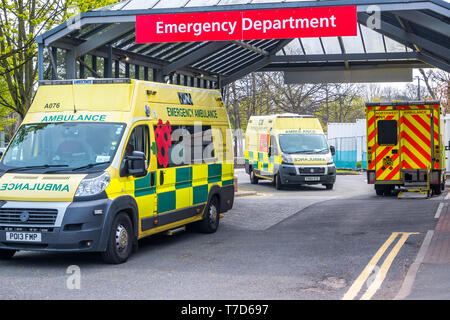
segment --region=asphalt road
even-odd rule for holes
[[[399,290],[410,265],[414,260],[427,231],[434,228],[436,222],[434,218],[441,197],[424,200],[410,199],[401,201],[395,197],[376,197],[373,187],[366,185],[365,175],[338,176],[334,190],[327,190],[322,186],[301,187],[278,191],[266,181],[252,186],[243,170],[236,170],[240,190],[254,190],[258,195],[236,198],[234,208],[222,218],[218,232],[208,235],[186,232],[173,236],[156,236],[141,240],[138,252],[133,255],[127,263],[120,265],[104,265],[97,254],[70,254],[19,252],[11,261],[0,261],[0,299],[342,299],[349,291],[354,293],[350,298],[359,299],[367,294],[378,274],[385,276],[379,288],[370,295],[370,299],[393,299]],[[394,232],[402,232],[380,255],[381,259],[363,281],[357,281],[371,260]],[[80,267],[80,289],[68,289],[67,282],[73,283],[66,269],[73,265]],[[386,271],[383,265],[390,257],[392,262]],[[407,240],[403,243],[399,240],[402,235]]]

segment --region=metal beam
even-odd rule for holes
[[[222,87],[230,83],[243,77],[248,74],[257,70],[269,64],[271,60],[271,56],[267,56],[263,58],[252,64],[245,67],[231,75],[221,80],[221,85]]]
[[[305,62],[307,63],[292,64],[294,63],[278,64],[270,64],[258,70],[262,72],[277,71],[315,71],[340,70],[344,71],[347,70],[343,63],[323,64],[325,63],[311,63]],[[414,60],[412,61],[392,61],[368,62],[364,63],[358,62],[353,62],[350,66],[350,70],[360,70],[358,69],[366,70],[382,68],[396,68],[394,69],[403,68],[429,68],[430,66],[422,61],[418,60]]]
[[[423,51],[419,53],[419,59],[427,63],[431,64],[431,65],[447,72],[450,72],[450,67],[449,63],[441,60],[426,52]]]
[[[39,43],[38,46],[38,80],[44,80],[44,45],[41,43]]]
[[[259,48],[243,41],[235,40],[231,41],[231,42],[244,48],[264,56],[268,56],[269,54],[269,52],[265,50]]]
[[[113,41],[121,36],[134,29],[136,25],[129,23],[122,24],[117,24],[112,28],[98,34],[87,41],[79,45],[75,50],[76,57],[82,56],[88,53],[93,50]]]
[[[284,84],[315,83],[315,84],[322,83],[363,83],[386,82],[412,82],[412,69],[398,68],[400,69],[385,68],[387,69],[377,68],[379,69],[353,70],[347,70],[343,71],[339,70],[325,70],[313,72],[307,71],[292,71],[284,73]]]
[[[416,59],[420,58],[417,52],[389,52],[387,53],[383,52],[381,53],[361,53],[339,54],[322,54],[300,55],[281,55],[271,57],[271,63],[303,62],[315,62],[338,61],[355,61],[378,60],[395,60]]]
[[[90,24],[99,24],[110,23],[108,24],[117,23],[135,23],[136,15],[127,15],[105,16],[101,13],[105,11],[98,11],[93,15],[87,17],[85,13],[68,20],[60,25],[37,37],[36,41],[39,43],[43,42],[45,46],[49,46],[54,42],[59,40],[72,33],[79,30],[84,26]]]
[[[57,56],[57,48],[53,47],[49,47],[48,49],[49,55],[49,59],[52,70],[52,74],[51,78],[52,80],[56,80],[57,78],[57,62],[56,64]]]
[[[111,78],[112,76],[112,66],[113,60],[112,49],[111,45],[108,45],[107,48],[107,56],[108,57],[104,58],[104,77],[107,78]]]
[[[447,48],[436,43],[416,35],[408,32],[384,21],[380,21],[381,28],[376,30],[378,32],[394,40],[410,47],[410,43],[416,44],[420,47],[425,49],[430,52],[433,52],[435,55],[440,56],[445,59],[450,57],[450,49]],[[362,13],[358,13],[358,21],[366,26],[369,15]]]
[[[206,56],[210,55],[230,44],[229,42],[223,41],[217,42],[212,42],[192,52],[186,56],[166,66],[162,69],[162,73],[165,75],[184,67],[190,65],[190,64],[199,60]]]
[[[66,79],[76,79],[76,60],[74,50],[67,50],[66,53],[65,57],[66,61]]]
[[[450,28],[449,24],[442,21],[436,18],[422,12],[418,11],[410,12],[412,11],[402,11],[395,14],[413,23],[434,31],[443,35],[449,38],[450,32]]]

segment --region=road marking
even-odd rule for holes
[[[435,215],[434,218],[437,219],[439,218],[442,210],[445,204],[446,203],[440,203],[437,210]]]
[[[400,249],[411,234],[419,234],[417,233],[413,233],[393,232],[372,258],[347,292],[343,297],[342,300],[352,300],[356,297],[376,266],[378,262],[386,251],[395,240],[400,233],[402,235],[399,240],[383,263],[374,280],[367,291],[362,298],[366,299],[370,299],[377,290],[383,281],[392,262]]]
[[[361,298],[361,300],[370,300],[371,298],[381,286],[393,261],[404,244],[410,235],[415,234],[420,234],[415,232],[415,233],[409,232],[411,233],[403,233],[399,240],[384,261],[374,280],[365,293]]]
[[[413,264],[410,267],[408,271],[404,281],[401,288],[394,299],[395,300],[400,300],[404,299],[410,295],[418,270],[424,259],[434,233],[434,230],[429,230],[427,233],[420,249]]]
[[[445,200],[449,200],[450,198],[450,192],[448,192],[445,198]]]

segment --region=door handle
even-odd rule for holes
[[[164,171],[161,170],[160,173],[160,185],[164,184]]]
[[[150,177],[150,185],[151,187],[155,186],[155,172],[151,172]]]

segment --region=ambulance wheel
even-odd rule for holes
[[[16,252],[16,250],[0,249],[0,260],[8,260],[12,258]]]
[[[390,196],[393,190],[394,189],[390,186],[386,186],[388,187],[385,187],[384,191],[384,195],[386,196]]]
[[[334,185],[335,184],[325,184],[326,190],[332,190]]]
[[[131,221],[129,217],[126,213],[120,212],[122,213],[117,214],[113,222],[108,241],[106,251],[102,253],[103,260],[107,263],[114,264],[118,264],[126,262],[132,252],[133,248],[133,229]]]
[[[442,191],[441,189],[441,185],[440,184],[438,185],[433,185],[432,187],[434,195],[441,195]]]
[[[254,172],[253,167],[250,172],[250,180],[251,184],[258,184],[258,179],[259,181],[258,176],[257,178]]]
[[[215,195],[211,200],[207,208],[206,208],[204,216],[202,220],[197,222],[196,227],[197,230],[202,233],[213,233],[217,231],[219,224],[220,215],[219,210],[219,201],[218,199]]]
[[[280,175],[278,173],[275,178],[275,187],[277,190],[281,190],[283,189],[283,185],[281,181]]]
[[[383,186],[377,186],[376,184],[375,188],[376,194],[379,196],[383,196],[385,193],[385,187]]]

